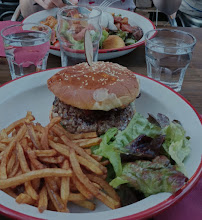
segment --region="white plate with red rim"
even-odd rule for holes
[[[150,20],[143,16],[133,12],[125,10],[114,8],[107,7],[106,10],[108,12],[122,15],[122,17],[128,17],[129,21],[129,23],[133,26],[138,26],[142,29],[144,34],[148,31],[151,30],[155,29],[154,25]],[[134,44],[117,49],[100,49],[98,59],[101,60],[106,60],[116,58],[122,56],[131,52],[137,47],[144,44],[144,36],[141,39]],[[40,11],[29,16],[23,20],[23,23],[28,22],[32,22],[39,23],[44,20],[49,16],[51,15],[56,17],[56,15],[58,10],[59,9],[55,8],[53,9]],[[56,56],[60,56],[60,51],[57,47],[51,46],[51,48],[50,53],[56,55]]]
[[[27,205],[20,205],[16,203],[14,199],[0,190],[0,213],[4,214],[15,219],[54,219],[85,220],[122,219],[126,220],[133,219],[139,219],[148,217],[154,215],[170,206],[187,194],[194,186],[200,177],[202,170],[201,156],[202,154],[202,141],[201,137],[202,131],[202,121],[199,115],[193,107],[181,96],[167,87],[155,81],[143,76],[136,74],[140,80],[141,88],[141,97],[136,100],[136,110],[145,116],[149,113],[153,114],[162,113],[166,115],[171,119],[176,119],[181,122],[187,133],[191,138],[191,153],[185,162],[185,165],[189,179],[188,183],[181,189],[173,195],[169,193],[161,193],[150,196],[136,203],[115,210],[111,210],[101,203],[96,200],[97,208],[94,212],[75,207],[70,207],[71,213],[61,213],[50,211],[44,211],[44,213],[39,213],[37,208]],[[4,128],[14,121],[25,116],[27,111],[31,111],[36,118],[36,121],[45,126],[49,120],[49,113],[55,96],[48,90],[46,83],[51,76],[60,70],[59,68],[28,75],[10,82],[0,87],[0,129]]]

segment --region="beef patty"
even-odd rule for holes
[[[71,133],[93,132],[97,132],[98,136],[106,132],[109,128],[114,127],[119,128],[117,129],[121,130],[125,129],[129,122],[132,118],[134,114],[134,109],[132,104],[123,109],[114,109],[109,111],[93,110],[83,110],[66,104],[59,100],[59,98],[55,97],[55,99],[53,103],[53,107],[52,111],[54,116],[58,115],[62,118],[61,123],[64,128]]]

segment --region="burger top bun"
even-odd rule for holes
[[[90,66],[86,63],[81,63],[74,66],[70,66],[62,70],[50,78],[47,83],[49,90],[53,92],[61,101],[67,104],[81,109],[92,110],[101,110],[108,111],[115,108],[124,108],[128,105],[135,100],[139,93],[139,84],[137,79],[134,73],[126,68],[118,64],[109,62],[97,62]]]

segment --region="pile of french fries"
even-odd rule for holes
[[[47,126],[43,127],[41,124],[33,122],[35,119],[31,112],[27,112],[26,117],[14,122],[6,128],[1,130],[0,135],[0,189],[14,198],[18,204],[28,204],[38,207],[39,213],[48,210],[63,212],[69,212],[68,203],[71,202],[91,210],[96,208],[92,200],[96,198],[112,209],[120,207],[120,199],[114,190],[105,180],[107,174],[107,170],[105,166],[109,161],[101,161],[103,157],[92,154],[90,147],[98,144],[102,141],[94,132],[78,134],[69,134],[60,124],[61,117],[52,118]]]

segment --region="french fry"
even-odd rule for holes
[[[41,178],[57,176],[61,177],[66,176],[70,176],[72,175],[72,171],[69,169],[70,170],[66,170],[58,168],[47,168],[43,169],[34,171],[29,171],[31,172],[23,174],[19,176],[18,176],[3,180],[0,180],[0,189],[3,189],[22,184],[25,182],[30,181],[37,178]]]
[[[70,178],[68,177],[62,177],[61,182],[60,195],[62,200],[65,205],[67,205],[68,200],[70,192]],[[69,168],[69,164],[68,160],[65,160],[62,165],[62,168],[68,170]]]
[[[23,173],[20,167],[20,165],[15,175],[13,176],[19,176]]]
[[[66,145],[72,148],[81,156],[93,163],[99,167],[103,172],[104,173],[108,172],[107,171],[106,167],[103,166],[93,158],[89,155],[81,148],[69,140],[68,139],[66,136],[62,135],[61,139],[63,140]]]
[[[96,132],[83,133],[77,134],[72,134],[67,131],[60,125],[56,125],[53,127],[55,127],[68,138],[71,140],[85,139],[90,138],[96,138],[97,136]]]
[[[44,127],[46,128],[43,128],[41,140],[41,145],[42,149],[47,149],[45,150],[49,149],[48,142],[48,132],[49,128],[48,127]]]
[[[26,123],[27,128],[29,136],[30,136],[32,142],[36,149],[40,149],[40,143],[37,137],[33,127],[32,124],[28,123]]]
[[[28,204],[33,205],[35,203],[35,199],[34,201],[31,196],[27,194],[23,193],[19,194],[16,198],[16,202],[20,204]]]
[[[2,160],[3,154],[6,152],[2,151],[0,154],[0,162]]]
[[[17,134],[17,129],[15,128],[12,132],[12,136],[16,136]]]
[[[55,211],[57,211],[51,199],[50,198],[49,194],[48,197],[48,210]]]
[[[110,161],[109,160],[105,160],[100,162],[103,166],[109,165],[107,164],[110,164]]]
[[[31,181],[32,185],[36,192],[37,190],[38,192],[39,186],[40,188],[41,179],[39,178],[37,178]],[[34,166],[32,165],[34,164],[30,164],[31,168],[32,171],[36,170]]]
[[[100,190],[102,190],[102,187],[98,184],[94,182],[93,181],[93,185]]]
[[[13,152],[8,162],[7,169],[7,173],[9,176],[9,174],[12,170],[16,160],[16,154],[14,153]]]
[[[17,173],[18,172],[20,167],[20,163],[18,159],[16,157],[16,159],[13,170],[8,174],[8,178],[14,177]],[[20,168],[20,170],[21,170],[21,169]]]
[[[8,133],[7,135],[6,129],[2,129],[0,133],[0,136],[1,140],[9,138],[8,137]]]
[[[61,117],[57,116],[58,117],[54,117],[47,126],[48,126],[49,130],[50,129],[55,125],[59,123],[60,123],[61,119]]]
[[[32,186],[31,182],[29,181],[30,182],[25,182],[24,186],[25,184],[25,190],[27,194],[31,196],[32,199],[37,200],[38,200],[39,197],[37,193],[33,187]]]
[[[99,184],[110,197],[119,202],[120,202],[120,198],[119,197],[113,188],[113,187],[110,186],[108,182],[107,182],[101,178],[97,176],[91,174],[87,174],[87,176],[91,181],[96,183]]]
[[[26,151],[32,165],[37,169],[41,169],[45,168],[45,165],[44,165],[38,161],[34,151],[30,149],[32,148],[28,147],[27,146],[27,151]]]
[[[61,188],[61,178],[59,177],[53,177],[53,178],[55,181],[59,189]]]
[[[73,202],[74,201],[82,201],[86,200],[86,197],[84,196],[80,193],[70,193],[69,195],[69,199],[68,197],[69,201]]]
[[[53,190],[52,190],[47,182],[46,181],[46,186],[49,196],[55,207],[58,212],[69,212],[69,211],[58,194]]]
[[[76,158],[76,155],[74,150],[72,148],[70,151],[70,160],[72,167],[73,170],[78,179],[85,185],[92,194],[106,205],[111,208],[114,209],[120,206],[120,205],[121,204],[114,200],[110,197],[102,192],[96,187],[92,184],[92,183],[82,171],[78,162]]]
[[[100,168],[100,167],[88,160],[83,157],[82,157],[78,155],[77,154],[77,159],[78,159],[80,164],[86,167],[86,168],[99,175],[102,175],[103,173],[103,172]],[[57,143],[56,143],[50,140],[49,141],[49,145],[61,154],[69,158],[70,156],[69,149],[71,149],[63,144]]]
[[[83,148],[88,148],[94,146],[99,145],[102,140],[101,138],[97,137],[96,138],[88,139],[73,140],[73,142],[77,144],[79,146]]]
[[[0,143],[0,151],[4,151],[6,147],[6,145],[2,143]]]
[[[94,155],[93,153],[92,157],[97,161],[100,162],[101,161],[103,157],[99,155]]]
[[[40,157],[39,160],[46,163],[59,164],[63,162],[64,160],[64,156],[60,156],[56,157]]]
[[[92,154],[91,149],[85,149],[85,152],[90,155]]]
[[[37,122],[34,127],[34,130],[41,133],[43,132],[43,128],[44,128],[41,124]]]
[[[102,156],[92,154],[90,147],[98,144],[102,141],[95,132],[79,134],[72,134],[66,131],[60,124],[61,118],[57,117],[51,119],[49,124],[45,127],[38,123],[34,124],[32,121],[35,119],[31,112],[27,112],[27,116],[13,123],[6,128],[0,131],[0,189],[17,200],[18,204],[25,203],[38,207],[39,213],[47,209],[62,212],[69,212],[67,205],[68,201],[72,202],[80,206],[91,210],[95,210],[95,204],[88,200],[96,198],[112,209],[120,207],[120,200],[113,188],[104,180],[107,174],[107,170],[105,166],[109,161],[102,161]]]
[[[84,208],[88,209],[92,211],[94,211],[96,206],[95,205],[95,204],[89,201],[85,200],[86,201],[74,201],[72,202]]]
[[[2,156],[0,170],[0,179],[7,179],[7,162],[9,158],[9,156],[14,148],[16,143],[14,140],[9,144],[9,145],[4,152]]]
[[[25,137],[20,141],[20,143],[24,150],[28,149],[27,148],[28,143],[28,139],[29,138]]]
[[[70,160],[72,168],[75,174],[81,183],[83,183],[88,190],[94,195],[96,195],[100,192],[98,190],[87,177],[82,171],[78,161],[76,157],[76,155],[74,149],[70,149]]]
[[[4,152],[4,153],[1,160],[0,173],[0,179],[7,179],[7,171],[6,173],[7,164],[9,157],[15,147],[16,143],[16,141],[20,141],[25,133],[26,131],[26,127],[27,126],[23,125],[15,137],[10,143],[9,145]]]
[[[57,153],[57,151],[53,149],[49,150],[36,150],[34,151],[36,156],[39,157],[52,157],[56,155]]]
[[[120,207],[120,202],[116,201],[101,191],[99,192],[101,193],[96,196],[97,198],[98,199],[104,203],[104,204],[112,209],[115,209]]]
[[[46,186],[44,185],[39,194],[38,209],[41,214],[44,210],[46,210],[48,206],[48,196]]]
[[[34,121],[35,119],[35,117],[33,116],[31,111],[27,111],[26,117],[24,117],[30,121]]]
[[[88,189],[79,181],[77,177],[73,174],[72,177],[73,182],[76,187],[81,194],[87,199],[91,200],[93,197],[92,193],[90,193]]]
[[[54,178],[52,176],[51,178],[47,178],[45,179],[47,183],[48,183],[52,190],[56,191],[55,192],[59,191],[59,188]]]
[[[13,139],[13,137],[7,137],[9,138],[5,138],[1,140],[1,143],[4,144],[9,144]]]
[[[79,191],[74,183],[72,179],[73,177],[73,173],[72,176],[70,179],[70,191],[73,193],[79,193]]]
[[[24,153],[23,149],[20,143],[18,141],[16,146],[18,158],[20,158],[19,163],[20,161],[20,166],[24,174],[25,173],[26,173],[30,171],[30,169],[27,163]]]
[[[93,163],[90,162],[84,158],[78,155],[77,156],[76,155],[77,159],[81,165],[85,166],[87,169],[93,172],[98,175],[102,175],[103,174],[102,170]]]
[[[57,117],[53,118],[50,122],[43,130],[41,140],[41,145],[43,149],[49,149],[48,142],[48,135],[49,129],[53,127],[54,125],[59,123],[61,121],[61,117]]]
[[[8,136],[16,127],[20,127],[21,126],[26,122],[35,120],[34,116],[33,116],[28,113],[26,117],[16,121],[10,125],[6,128],[5,127],[5,131],[7,134]]]

